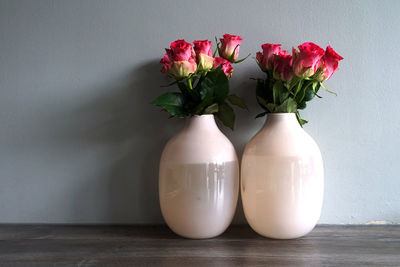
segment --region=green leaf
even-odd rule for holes
[[[186,114],[184,108],[184,99],[182,94],[180,93],[172,92],[174,93],[166,93],[160,96],[153,101],[152,104],[162,107],[165,110],[171,114],[171,116],[184,117]]]
[[[299,79],[295,79],[299,82],[295,83],[295,87],[296,86],[294,93],[295,98],[296,97],[298,93],[299,93],[301,89],[303,84],[303,80]]]
[[[297,112],[297,104],[292,98],[288,98],[284,103],[288,103],[286,104],[287,106],[287,111],[288,113],[292,113]]]
[[[293,91],[292,90],[298,83],[301,79],[300,77],[294,76],[293,77],[291,81],[290,80],[289,91]]]
[[[162,105],[172,105],[181,106],[183,101],[182,95],[181,93],[173,92],[169,92],[162,95],[155,99],[152,103],[155,105],[161,106]]]
[[[219,103],[215,103],[209,106],[204,110],[203,114],[210,114],[217,113],[219,109],[218,104]]]
[[[221,103],[225,101],[225,100],[228,96],[229,92],[229,81],[224,72],[222,69],[222,65],[220,69],[219,67],[215,72],[216,74],[214,88],[214,94],[217,101],[217,102]]]
[[[298,104],[298,109],[305,109],[307,105],[306,102],[307,102],[311,100],[315,97],[316,93],[313,92],[316,92],[319,88],[319,82],[312,82],[307,84],[302,88],[301,92],[297,95],[295,99]]]
[[[323,83],[321,82],[319,83],[322,88],[326,91],[330,93],[335,95],[336,97],[337,95],[338,94],[334,92],[329,90],[326,86],[325,88],[325,85],[321,84]]]
[[[179,81],[178,86],[183,95],[185,99],[189,99],[188,101],[184,101],[189,103],[196,102],[200,101],[200,95],[197,91],[189,89],[185,83]]]
[[[305,96],[306,90],[308,88],[304,88],[304,87],[300,89],[297,93],[295,97],[295,101],[300,104],[303,100]]]
[[[248,109],[243,99],[233,94],[232,94],[228,96],[227,99],[232,105],[235,105],[239,107],[244,109]]]
[[[201,86],[203,90],[207,90],[211,92],[215,97],[216,102],[221,103],[223,103],[227,97],[229,93],[229,82],[225,74],[222,69],[222,66],[221,66],[214,71],[208,72],[201,84]]]
[[[276,108],[276,112],[285,113],[293,113],[297,111],[297,105],[296,101],[291,98],[287,98],[283,103]]]
[[[211,89],[209,88],[205,88],[205,89],[200,91],[200,94],[202,99],[200,103],[198,104],[194,110],[194,114],[198,114],[198,115],[202,114],[203,109],[213,103],[213,93]]]
[[[314,86],[314,83],[312,87],[312,88],[314,95],[318,97],[319,98],[323,98],[316,93],[318,92],[320,85],[321,87],[322,83],[319,83],[319,86]]]
[[[267,98],[267,94],[265,89],[264,88],[264,80],[262,79],[255,79],[257,80],[256,87],[256,96],[259,96],[265,99]]]
[[[265,99],[262,98],[257,96],[258,103],[259,103],[262,108],[268,112],[273,113],[275,112],[277,105],[272,103],[267,103]]]
[[[216,113],[217,118],[221,120],[224,125],[232,129],[232,130],[234,129],[235,115],[233,109],[225,102],[220,104],[219,105],[219,109],[217,115]]]
[[[312,81],[308,81],[306,82],[305,82],[301,88],[300,88],[295,97],[295,101],[300,105],[303,101],[307,101],[311,100],[314,96],[313,90],[311,89],[311,85],[313,85],[313,83]],[[306,99],[306,95],[309,100],[304,100]],[[311,96],[310,97],[310,92],[313,95]]]
[[[248,58],[251,54],[249,53],[246,57],[235,61],[233,63],[237,64],[238,63],[242,62]]]
[[[307,105],[306,102],[307,101],[303,101],[299,104],[298,104],[297,108],[300,109],[305,109]]]
[[[264,112],[257,114],[255,118],[257,118],[265,116],[265,115],[269,113],[267,112]]]
[[[296,117],[298,121],[301,126],[302,128],[304,124],[308,123],[308,121],[301,118],[299,112],[296,112]]]
[[[289,94],[288,90],[285,87],[282,81],[276,81],[273,86],[273,103],[278,105],[281,104],[288,98]]]
[[[178,86],[181,91],[184,91],[188,89],[185,83],[181,82],[178,82]]]
[[[259,96],[256,97],[258,102],[263,109],[268,109],[266,100],[263,98]]]
[[[167,111],[171,116],[172,117],[177,117],[182,118],[186,116],[186,111],[185,113],[184,108],[172,105],[164,105],[163,108],[163,110]]]
[[[300,122],[302,127],[303,125],[308,123],[308,121],[301,118],[300,117]]]
[[[268,111],[272,113],[279,112],[278,110],[277,112],[277,105],[272,103],[267,103],[266,106]]]
[[[257,79],[256,90],[256,97],[259,104],[263,109],[266,109],[266,104],[267,100],[268,102],[272,102],[272,92],[266,88],[265,87],[265,81],[262,79]],[[265,103],[263,106],[262,102],[264,102]]]
[[[222,66],[221,66],[215,70],[209,72],[203,77],[199,81],[193,91],[200,95],[200,103],[196,106],[194,110],[194,114],[204,114],[203,111],[206,107],[214,103],[223,103],[227,97],[229,93],[229,83],[227,78],[225,74],[222,69]]]
[[[318,82],[314,82],[311,87],[307,87],[305,91],[305,95],[304,96],[303,101],[309,101],[313,99],[315,95],[314,92],[315,91],[317,86],[315,85],[319,83]]]

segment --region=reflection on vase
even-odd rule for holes
[[[205,229],[208,233],[208,236],[214,236],[223,232],[229,225],[233,217],[237,201],[238,187],[238,179],[232,179],[232,177],[238,177],[238,164],[235,162],[223,162],[225,163],[193,164],[166,164],[161,167],[159,189],[160,187],[160,197],[161,209],[165,220],[173,231],[183,236],[194,238],[204,235]]]
[[[163,151],[160,163],[159,182],[159,195],[162,214],[167,224],[175,233],[188,238],[209,238],[214,237],[224,232],[232,220],[235,212],[238,197],[239,185],[239,167],[236,153],[233,146],[216,125],[213,115],[202,115],[188,118],[184,129],[169,141]]]
[[[288,238],[295,238],[305,235],[313,229],[319,218],[322,206],[323,194],[323,170],[322,159],[317,145],[312,139],[299,125],[294,114],[288,113],[284,114],[269,114],[265,125],[248,144],[243,155],[241,185],[242,199],[246,218],[251,227],[258,233],[266,237],[287,239]]]

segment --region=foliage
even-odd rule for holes
[[[191,75],[192,76],[177,82],[180,92],[169,92],[160,96],[152,102],[153,104],[161,107],[171,115],[182,118],[188,116],[208,114],[214,114],[222,121],[224,125],[232,129],[234,128],[235,115],[231,105],[235,105],[241,108],[247,108],[243,100],[239,97],[233,94],[229,94],[229,81],[221,66],[216,69],[204,73]],[[188,79],[193,80],[189,85]]]
[[[335,94],[327,89],[322,82],[330,78],[334,72],[338,69],[338,62],[344,58],[337,54],[329,45],[325,50],[310,41],[298,46],[300,52],[294,48],[292,49],[293,55],[289,55],[287,51],[281,50],[281,44],[276,44],[266,43],[261,46],[263,51],[256,54],[256,61],[262,71],[266,73],[266,79],[256,79],[256,97],[259,104],[265,111],[256,116],[256,118],[261,117],[269,113],[295,113],[301,126],[308,122],[300,117],[299,110],[305,109],[308,102],[312,100],[315,96],[321,98],[318,94],[320,87],[324,88],[327,92]]]
[[[300,117],[299,110],[302,110],[306,108],[308,102],[312,100],[316,95],[318,98],[322,98],[317,94],[321,86],[321,82],[310,80],[305,80],[295,77],[289,82],[273,79],[272,76],[267,74],[267,78],[265,80],[261,79],[256,79],[257,83],[256,88],[256,96],[258,104],[265,110],[255,117],[261,117],[269,113],[295,113],[300,125],[304,125],[308,122]]]

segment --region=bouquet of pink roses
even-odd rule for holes
[[[281,45],[266,43],[261,46],[263,51],[256,54],[256,60],[259,66],[267,75],[266,79],[257,79],[256,95],[258,103],[265,111],[257,115],[258,118],[268,113],[296,113],[297,119],[301,125],[308,122],[300,118],[299,110],[306,108],[306,103],[314,98],[314,96],[320,97],[317,93],[321,87],[331,93],[322,83],[330,78],[334,72],[338,69],[338,62],[344,58],[339,55],[329,46],[325,50],[313,43],[308,42],[298,46],[299,51],[293,48],[292,55],[288,55],[287,51],[281,50]]]
[[[240,36],[225,34],[221,40],[217,44],[217,48],[212,55],[212,44],[209,40],[193,41],[194,46],[184,40],[177,40],[171,43],[170,49],[166,49],[166,53],[159,63],[163,64],[161,71],[176,80],[169,85],[177,84],[181,92],[169,92],[160,96],[151,103],[161,107],[172,116],[181,117],[208,114],[214,114],[222,121],[224,125],[233,129],[234,125],[235,115],[233,110],[230,104],[238,106],[242,108],[246,108],[244,101],[234,94],[229,94],[229,79],[232,75],[234,69],[230,63],[238,63],[244,60],[245,58],[238,60],[239,50],[242,39]],[[215,57],[218,50],[219,57]]]

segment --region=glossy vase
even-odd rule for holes
[[[307,234],[314,228],[320,216],[323,199],[323,164],[320,151],[316,143],[303,129],[299,124],[294,113],[273,113],[268,115],[263,127],[250,141],[246,146],[243,156],[241,168],[241,193],[245,216],[250,226],[259,234],[266,237],[281,239],[297,238]]]
[[[215,237],[224,232],[231,222],[236,208],[239,186],[239,168],[236,153],[232,144],[216,125],[213,114],[189,117],[183,129],[167,143],[161,156],[159,178],[159,195],[162,214],[167,224],[175,233],[184,237],[198,239]]]

